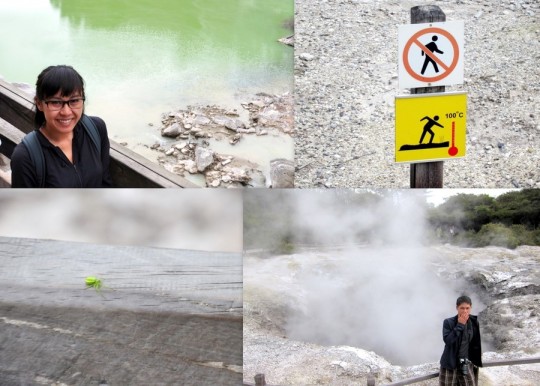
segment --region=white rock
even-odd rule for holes
[[[170,126],[169,126],[162,130],[162,135],[168,137],[175,137],[179,135],[182,131],[182,127],[178,123],[174,123]]]
[[[203,171],[210,165],[213,163],[214,159],[214,153],[212,150],[205,148],[201,147],[197,147],[195,151],[195,160],[197,167],[198,171],[202,172]]]
[[[303,53],[299,55],[299,57],[300,59],[306,61],[310,61],[314,59],[315,58],[314,55],[307,53]]]
[[[181,150],[189,144],[186,142],[181,142],[177,144],[174,147],[179,150]]]
[[[272,188],[294,188],[294,179],[295,171],[294,162],[289,160],[283,159],[275,159],[270,162],[270,176]]]
[[[178,163],[184,165],[185,170],[189,172],[190,174],[194,174],[198,173],[197,165],[196,165],[195,161],[191,160],[183,160]]]

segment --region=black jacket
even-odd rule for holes
[[[101,158],[89,135],[79,121],[75,127],[72,144],[73,148],[73,164],[59,148],[50,143],[46,137],[37,129],[38,138],[44,154],[46,168],[45,183],[45,188],[93,188],[110,187],[112,183],[109,168],[110,158],[109,154],[110,146],[105,122],[97,117],[90,117],[98,129],[101,139]],[[35,168],[25,145],[21,142],[15,148],[11,158],[12,188],[39,188]]]
[[[456,369],[458,366],[458,354],[464,328],[464,325],[457,323],[458,317],[457,315],[453,317],[445,319],[443,323],[443,339],[445,343],[445,347],[440,362],[442,368],[451,369]],[[473,338],[469,345],[469,360],[475,365],[482,368],[481,349],[481,341],[479,325],[477,318],[478,316],[470,315],[470,319],[472,323],[473,331]]]

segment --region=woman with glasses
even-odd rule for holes
[[[35,121],[35,130],[27,135],[21,144],[16,147],[11,157],[12,181],[12,188],[26,187],[31,188],[45,187],[50,188],[90,188],[111,187],[109,167],[109,142],[106,126],[101,118],[84,116],[84,106],[85,98],[83,78],[69,65],[48,66],[37,78],[35,101],[36,108]]]

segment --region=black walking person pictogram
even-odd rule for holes
[[[427,120],[427,122],[424,126],[422,134],[419,142],[421,145],[423,141],[426,134],[429,133],[431,136],[428,144],[432,144],[434,136],[434,132],[430,129],[435,125],[443,128],[445,127],[440,124],[436,122],[439,120],[439,116],[435,115],[433,119],[427,116],[426,116],[419,121]]]
[[[436,73],[440,72],[439,71],[437,64],[429,55],[425,54],[424,50],[422,50],[421,53],[422,56],[425,56],[425,58],[421,72],[422,76],[424,74],[426,70],[429,63],[433,63],[432,64]],[[432,38],[432,42],[429,43],[425,45],[426,48],[433,53],[445,54],[444,53],[444,52],[439,50],[436,43],[435,43],[438,39],[438,38],[435,34]]]

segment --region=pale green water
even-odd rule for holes
[[[225,107],[238,107],[237,102],[249,100],[249,95],[258,92],[281,93],[293,90],[293,49],[276,41],[292,32],[283,25],[294,17],[294,0],[20,0],[0,0],[0,76],[10,82],[22,82],[34,85],[39,71],[52,64],[69,64],[76,68],[85,79],[87,96],[86,113],[103,117],[108,125],[111,137],[119,141],[125,141],[135,148],[139,142],[148,145],[162,139],[159,133],[162,113],[189,105],[216,104]]]

